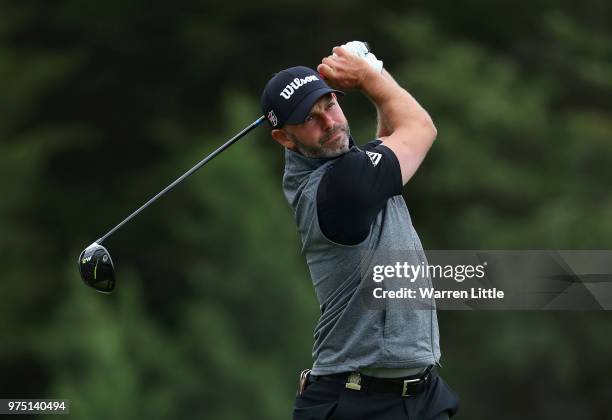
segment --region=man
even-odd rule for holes
[[[324,58],[315,71],[306,67],[293,67],[277,73],[267,84],[262,95],[262,108],[272,128],[271,137],[285,148],[284,192],[293,210],[321,311],[321,317],[315,330],[312,369],[302,372],[294,409],[294,419],[446,419],[458,410],[458,397],[437,374],[435,366],[440,358],[437,318],[433,301],[426,307],[407,309],[389,301],[372,303],[370,278],[366,276],[379,252],[404,251],[423,259],[421,243],[411,222],[401,189],[413,176],[435,139],[436,130],[430,117],[411,95],[397,84],[374,56],[351,43],[344,47],[334,47],[332,55]],[[376,106],[378,113],[378,139],[360,148],[353,143],[347,121],[337,100],[341,92],[330,87],[344,90],[355,89],[365,94]]]

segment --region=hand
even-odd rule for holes
[[[382,72],[383,67],[383,63],[380,59],[379,61],[374,54],[370,52],[369,47],[366,42],[358,41],[351,41],[341,46],[349,52],[365,59],[374,68],[379,72]]]
[[[347,90],[352,89],[361,89],[367,78],[374,77],[378,72],[369,64],[367,60],[349,52],[348,50],[342,47],[333,47],[333,54],[324,58],[321,63],[317,66],[317,70],[326,81],[330,85],[335,88]]]

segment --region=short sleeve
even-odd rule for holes
[[[320,228],[324,235],[330,240],[337,243],[347,245],[354,245],[364,240],[368,234],[372,223],[389,198],[401,194],[403,188],[399,161],[393,152],[379,141],[373,141],[360,148],[353,148],[331,165],[322,178],[317,191],[317,208]]]

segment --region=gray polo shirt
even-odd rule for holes
[[[367,237],[355,245],[341,245],[329,239],[321,230],[317,208],[317,192],[324,174],[342,159],[350,155],[351,159],[365,159],[374,166],[373,170],[393,163],[399,171],[399,165],[391,149],[379,145],[373,152],[352,145],[350,151],[338,158],[326,159],[308,158],[290,150],[285,150],[285,170],[283,180],[284,193],[293,211],[311,277],[320,306],[321,314],[314,333],[313,360],[312,374],[321,375],[359,370],[363,368],[415,368],[438,363],[440,358],[439,335],[434,300],[428,301],[428,308],[415,308],[389,299],[373,302],[371,294],[374,284],[367,274],[387,251],[396,259],[399,254],[405,262],[417,264],[426,261],[421,243],[412,223],[405,201],[400,193],[388,198],[372,222]],[[417,279],[410,287],[431,287],[430,279]],[[398,286],[390,284],[385,288],[390,289]]]

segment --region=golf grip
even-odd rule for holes
[[[109,236],[151,204],[182,181],[191,175],[219,154],[258,126],[266,119],[263,115],[256,120],[207,156],[193,167],[145,203],[102,237],[97,240],[96,243],[100,244]]]

